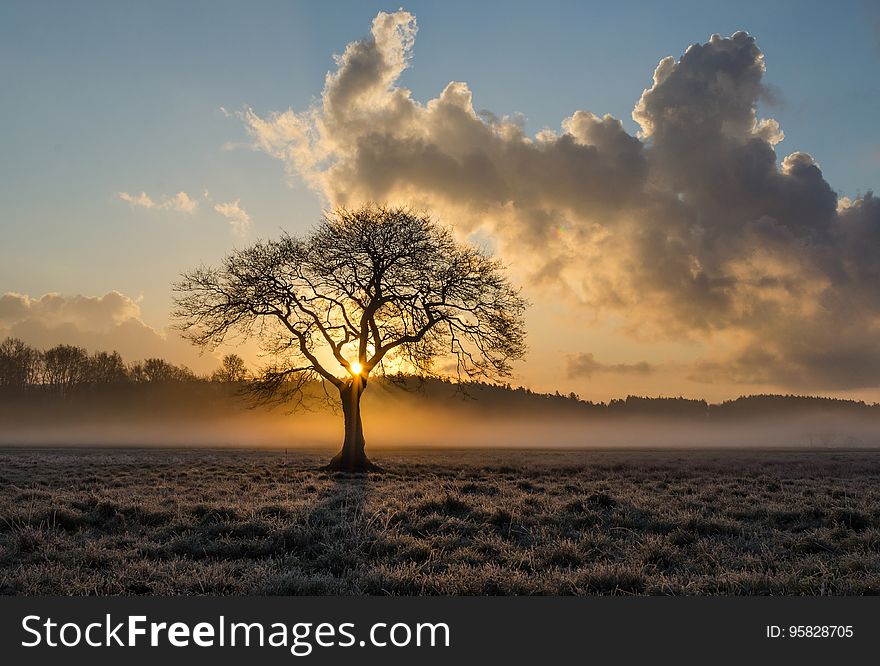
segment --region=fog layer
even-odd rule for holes
[[[847,448],[880,446],[880,416],[876,407],[852,403],[793,398],[767,397],[750,402],[709,405],[699,401],[629,399],[608,405],[587,403],[571,397],[541,395],[501,388],[473,387],[464,395],[445,383],[412,392],[381,384],[364,395],[363,410],[367,447],[373,450],[404,447],[531,448],[583,447],[594,448],[754,448]],[[127,390],[85,392],[63,398],[52,395],[29,395],[0,401],[0,445],[151,446],[315,448],[338,448],[343,436],[342,419],[332,402],[312,398],[303,409],[254,407],[228,386],[133,387]]]

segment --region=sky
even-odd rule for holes
[[[7,2],[0,4],[0,332],[43,346],[63,341],[120,351],[131,360],[157,354],[205,372],[217,364],[168,330],[172,283],[180,273],[259,239],[306,231],[328,205],[380,199],[426,206],[461,235],[492,246],[533,304],[527,319],[530,353],[516,368],[512,383],[600,400],[629,394],[693,396],[718,400],[756,392],[789,392],[880,399],[880,263],[880,205],[869,193],[880,181],[880,76],[880,7],[870,2],[469,3],[273,2]]]

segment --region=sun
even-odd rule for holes
[[[356,375],[360,375],[363,369],[361,365],[358,361],[355,361],[350,364],[350,369],[352,373]]]

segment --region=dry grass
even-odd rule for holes
[[[245,451],[0,449],[0,591],[7,594],[164,594],[735,594],[872,594],[880,589],[880,454],[856,452],[751,453],[725,452],[526,452],[483,451],[385,452],[376,456],[388,472],[368,477],[335,476],[316,470],[328,453]]]

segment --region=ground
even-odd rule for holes
[[[545,451],[372,451],[386,473],[366,476],[333,475],[318,469],[329,452],[126,449],[1,449],[0,454],[0,591],[6,594],[47,595],[134,594],[565,594],[784,595],[872,594],[880,591],[880,453],[835,451],[789,452],[683,451],[673,452]]]

